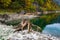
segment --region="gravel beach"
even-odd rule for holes
[[[39,32],[33,31],[32,29],[32,32],[28,33],[28,30],[25,30],[17,32],[14,33],[15,29],[14,30],[12,25],[10,26],[0,24],[0,40],[60,40],[60,39],[49,34],[50,35],[43,34]]]

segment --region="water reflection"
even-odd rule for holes
[[[43,31],[43,33],[48,34],[50,34],[57,37],[60,37],[60,23],[53,23],[55,24],[46,25],[46,27]]]

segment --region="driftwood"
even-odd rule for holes
[[[36,26],[37,27],[37,31],[41,30],[40,31],[42,30],[41,27],[40,27],[36,25],[32,24],[32,26]]]
[[[13,32],[20,31],[22,30],[22,28],[21,24],[17,24],[19,25],[15,27],[12,29],[17,29]]]
[[[16,27],[14,28],[17,29],[13,32],[24,30],[25,27],[27,27],[29,33],[32,29],[32,26],[36,26],[37,28],[36,27],[37,31],[42,30],[39,26],[33,24],[28,21],[28,22],[27,26],[24,26],[24,28],[21,24],[21,23]]]
[[[30,31],[30,23],[28,22],[25,26],[21,25],[21,23],[17,25],[19,26],[15,27],[13,28],[16,29],[14,32],[23,30],[27,27],[28,31]],[[26,26],[26,25],[27,25],[28,26]]]

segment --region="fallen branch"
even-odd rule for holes
[[[42,30],[41,27],[36,25],[32,24],[32,26],[36,26],[37,27],[37,31]]]

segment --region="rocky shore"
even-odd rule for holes
[[[12,34],[8,36],[8,39],[11,40],[60,40],[60,39],[59,39],[55,37],[50,35],[46,35],[35,31],[33,31],[29,33],[28,34],[27,30],[23,30],[25,31],[20,31]]]
[[[28,31],[26,30],[21,31],[17,32],[14,33],[15,29],[13,29],[13,26],[9,26],[1,24],[0,25],[0,40],[60,40],[60,39],[49,34],[50,35],[43,34],[39,32],[33,31],[32,29],[32,32],[28,33]]]
[[[10,21],[23,19],[30,19],[35,18],[40,16],[34,15],[28,15],[20,14],[14,13],[16,14],[7,14],[1,15],[0,13],[0,23],[4,23],[3,24]]]

